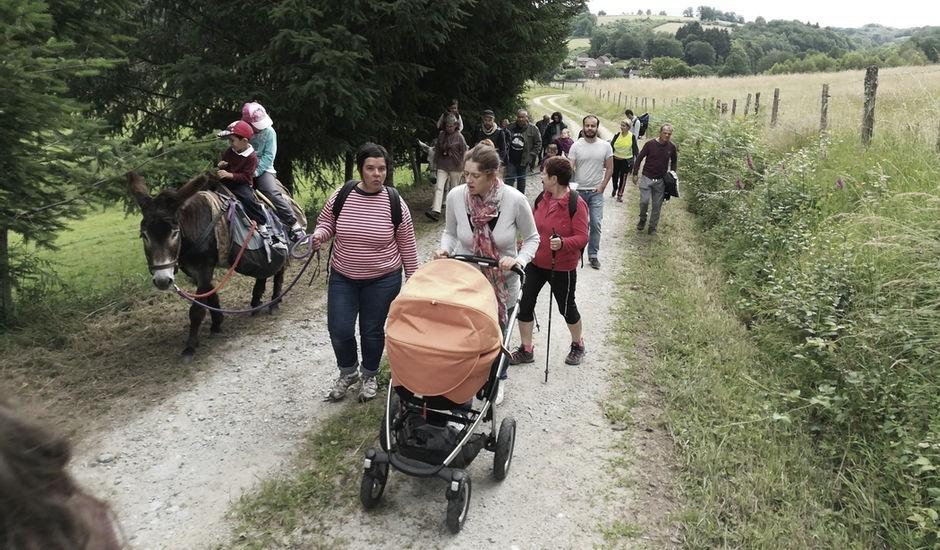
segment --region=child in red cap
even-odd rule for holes
[[[258,224],[258,230],[263,236],[268,237],[267,221],[261,205],[255,198],[252,187],[253,177],[258,164],[257,156],[249,141],[254,132],[249,124],[240,120],[229,125],[225,131],[218,133],[219,137],[227,138],[231,146],[224,151],[218,164],[217,176],[223,183],[240,201],[247,216]]]

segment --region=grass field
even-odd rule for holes
[[[588,49],[590,46],[590,38],[570,38],[567,43],[569,53],[572,54],[578,51],[582,51]]]
[[[593,94],[591,87],[605,92],[609,90],[613,99],[620,93],[629,97],[628,106],[633,107],[635,97],[656,98],[657,108],[664,108],[676,100],[721,100],[728,103],[730,112],[732,100],[737,99],[737,115],[742,114],[747,94],[761,93],[759,118],[769,121],[774,88],[780,88],[779,125],[769,133],[778,141],[815,132],[819,127],[821,90],[824,83],[829,83],[829,127],[834,130],[859,129],[862,115],[864,71],[846,71],[834,73],[767,75],[729,78],[641,79],[616,79],[592,82],[586,93]],[[875,140],[883,133],[898,133],[932,143],[937,143],[940,120],[940,64],[923,67],[901,67],[880,70],[875,113]]]

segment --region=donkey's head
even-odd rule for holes
[[[159,290],[167,290],[172,286],[178,266],[178,261],[182,240],[179,219],[179,210],[185,202],[204,186],[207,180],[205,175],[194,178],[178,189],[165,189],[152,198],[143,178],[133,172],[127,174],[129,185],[129,192],[141,208],[142,216],[140,227],[140,233],[153,283]]]

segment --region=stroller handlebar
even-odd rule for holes
[[[482,256],[471,255],[467,254],[456,254],[451,256],[451,259],[453,259],[469,263],[474,263],[482,267],[495,268],[499,268],[499,259]],[[517,264],[510,270],[521,277],[525,276],[524,270]]]

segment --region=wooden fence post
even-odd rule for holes
[[[728,111],[728,106],[727,102],[722,102],[721,107],[721,113],[722,115],[726,115]]]
[[[622,98],[622,92],[618,92],[618,98],[617,102],[618,108],[620,107]]]
[[[746,117],[750,107],[751,101],[751,95],[752,94],[748,93],[743,113],[745,117]]]
[[[759,110],[760,92],[755,93],[754,114],[758,116]]]
[[[656,100],[654,97],[652,100],[652,110],[656,111]]]
[[[610,92],[609,90],[607,92],[606,99],[609,103],[610,99]]]
[[[634,107],[635,109],[638,108],[639,104],[639,98],[640,97],[636,96],[634,98]]]
[[[736,114],[737,99],[735,97],[732,101],[731,114],[733,118]]]
[[[873,134],[875,102],[878,82],[878,66],[871,66],[867,68],[864,84],[864,91],[865,95],[861,141],[864,146],[869,145]]]
[[[829,89],[828,83],[822,85],[821,107],[820,132],[826,132],[828,125],[828,111]]]
[[[778,119],[779,99],[779,88],[775,88],[772,108],[771,119],[771,127],[775,127],[777,123]]]

